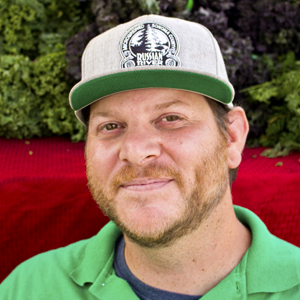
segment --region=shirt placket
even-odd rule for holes
[[[227,300],[247,300],[246,272],[246,268],[248,252],[247,252],[240,263],[234,268],[230,274],[226,277],[211,290],[200,299],[203,300],[214,300],[218,299]]]

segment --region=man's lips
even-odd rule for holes
[[[157,179],[138,179],[128,182],[124,183],[119,187],[126,189],[126,190],[139,191],[148,191],[158,189],[163,187],[173,180],[174,179],[166,178],[161,178]]]

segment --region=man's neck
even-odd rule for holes
[[[251,244],[251,233],[237,219],[232,206],[231,201],[223,201],[214,210],[201,224],[199,228],[188,235],[177,240],[170,246],[162,248],[155,248],[151,249],[140,247],[125,236],[125,257],[127,265],[133,274],[139,279],[150,286],[169,291],[179,293],[195,295],[205,294],[227,276],[240,261]]]

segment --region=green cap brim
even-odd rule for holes
[[[92,79],[77,85],[71,93],[70,99],[72,108],[77,111],[89,105],[97,100],[109,95],[129,90],[147,88],[170,88],[191,91],[205,95],[225,104],[228,104],[232,102],[234,94],[231,84],[210,76],[192,72],[172,70],[135,70],[112,74]]]

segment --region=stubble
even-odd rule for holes
[[[97,179],[93,165],[87,156],[87,175],[89,188],[94,199],[97,203],[104,214],[117,225],[122,232],[135,243],[146,248],[161,248],[169,246],[181,237],[190,233],[199,228],[203,220],[208,217],[213,210],[223,199],[229,184],[228,178],[227,155],[227,139],[222,138],[219,144],[215,145],[212,149],[204,151],[204,153],[194,169],[194,181],[192,184],[192,188],[188,188],[179,171],[171,167],[155,163],[151,163],[144,167],[129,165],[123,167],[113,178],[108,186],[102,186]],[[165,222],[162,220],[160,228],[156,230],[149,230],[147,234],[137,228],[133,228],[117,209],[117,204],[114,200],[119,188],[122,183],[131,181],[137,178],[161,178],[165,177],[172,178],[178,186],[181,193],[181,201],[182,208],[181,213],[171,220]],[[157,224],[150,224],[154,229]]]

